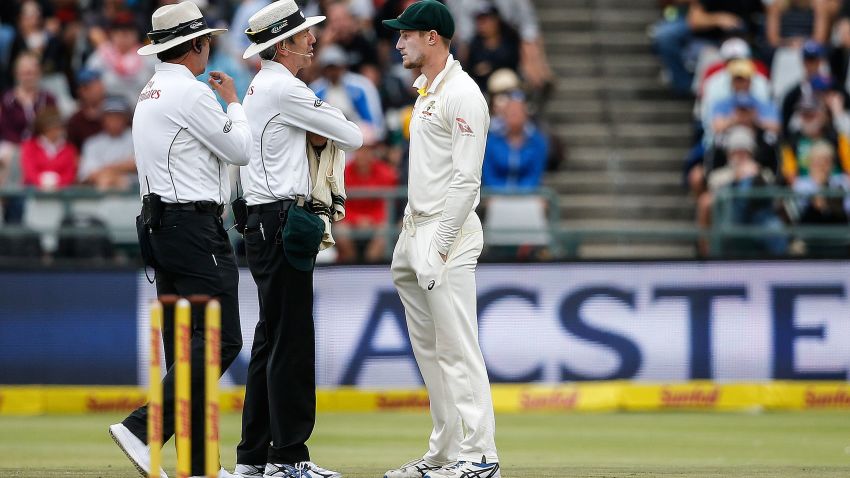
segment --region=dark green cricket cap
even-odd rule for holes
[[[434,30],[443,37],[451,39],[455,31],[455,26],[453,18],[447,7],[443,4],[435,0],[423,0],[410,4],[398,18],[382,21],[383,25],[388,28],[394,30],[402,30],[427,31]]]

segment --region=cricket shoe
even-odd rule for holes
[[[438,470],[442,466],[428,464],[424,459],[420,458],[408,462],[395,469],[389,470],[385,473],[384,478],[422,478],[430,471]]]
[[[110,425],[109,432],[112,438],[130,460],[131,462],[143,477],[148,477],[150,468],[150,448],[138,438],[127,428],[121,423]],[[168,478],[167,474],[160,468],[160,478]]]
[[[267,464],[262,478],[342,478],[342,474],[331,470],[324,469],[312,462],[308,461],[304,461],[293,465],[285,464]]]
[[[264,472],[266,465],[251,465],[237,464],[233,474],[238,478],[263,478]]]
[[[427,473],[423,478],[501,478],[500,468],[499,463],[477,463],[466,461],[459,461],[455,463]]]

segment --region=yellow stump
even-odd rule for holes
[[[175,419],[175,430],[177,453],[177,478],[189,478],[191,474],[191,338],[192,334],[190,302],[183,297],[177,301],[175,309],[175,366],[176,370]]]
[[[163,305],[158,301],[154,301],[151,306],[150,317],[149,346],[150,344],[148,415],[147,429],[148,433],[148,442],[150,450],[150,465],[149,478],[159,478],[161,465],[162,429],[163,418],[162,403],[161,363],[160,344],[162,328]]]
[[[205,437],[206,477],[211,478],[217,478],[220,467],[219,454],[219,390],[218,385],[220,373],[221,316],[220,303],[216,300],[211,300],[207,303],[205,315],[205,359],[206,363],[205,370]]]

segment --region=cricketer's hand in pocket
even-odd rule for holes
[[[444,278],[446,270],[446,264],[437,249],[431,244],[424,260],[417,275],[418,284],[426,291],[430,291],[440,286]]]

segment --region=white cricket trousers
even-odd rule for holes
[[[449,251],[442,282],[431,290],[424,290],[418,283],[416,273],[421,268],[428,255],[439,217],[416,218],[407,216],[394,251],[391,269],[393,280],[405,309],[407,326],[414,354],[429,394],[433,430],[430,437],[428,453],[423,457],[430,463],[441,465],[456,461],[498,462],[494,438],[495,424],[489,381],[478,340],[477,301],[475,275],[477,261],[483,246],[483,234],[480,220],[474,212],[467,218],[460,234]]]

